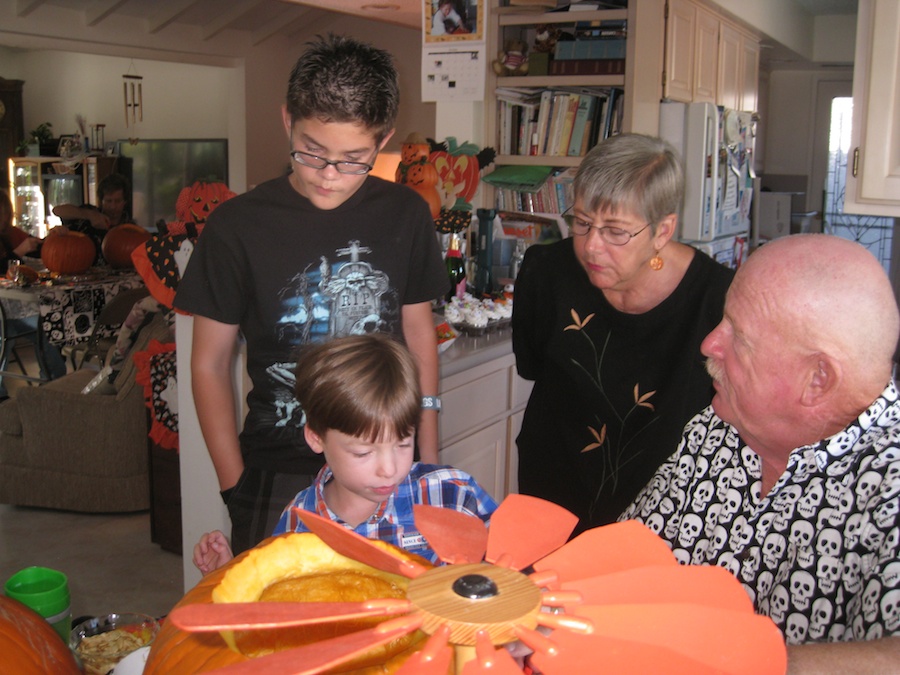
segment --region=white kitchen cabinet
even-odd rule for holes
[[[759,41],[752,35],[708,8],[692,0],[668,0],[666,14],[666,40],[663,96],[667,100],[686,102],[711,102],[734,110],[756,111],[759,70]]]
[[[440,454],[441,463],[450,465],[465,471],[474,477],[482,487],[498,502],[506,496],[508,431],[507,420],[503,419],[469,435],[457,442],[443,447]]]
[[[895,0],[859,0],[853,84],[853,118],[850,159],[846,177],[844,212],[881,216],[900,216],[900,4]]]
[[[511,342],[508,334],[487,338],[466,339],[455,345],[442,357],[440,393],[444,407],[440,417],[440,461],[468,472],[498,501],[517,489],[517,468],[515,438],[521,425],[521,415],[530,394],[532,383],[519,377],[515,369],[515,360],[511,350]]]
[[[741,34],[731,25],[722,23],[720,27],[719,37],[717,91],[717,104],[731,109],[738,110],[740,101],[740,86],[741,66],[740,61],[742,48],[741,41]]]
[[[719,29],[720,21],[716,15],[691,0],[669,0],[666,19],[666,56],[664,94],[664,99],[685,102],[716,102]]]
[[[697,6],[690,0],[669,0],[666,21],[666,44],[665,55],[666,61],[664,90],[663,95],[668,100],[684,102],[692,102],[694,93],[694,73],[697,18]]]
[[[757,111],[759,70],[760,47],[759,42],[746,36],[742,36],[741,43],[739,95],[738,110],[753,112]]]
[[[715,103],[717,90],[718,43],[719,39],[720,22],[717,15],[697,5],[696,11],[695,46],[694,53],[693,102],[704,102]]]

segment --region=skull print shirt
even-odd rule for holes
[[[719,418],[709,406],[687,424],[678,450],[664,463],[619,520],[638,519],[664,538],[681,564],[715,564],[729,569],[743,584],[759,613],[770,616],[791,644],[825,641],[871,640],[900,633],[900,404],[894,381],[848,428],[815,444],[797,448],[791,452],[786,469],[768,495],[761,496],[761,460],[741,439],[736,429]]]

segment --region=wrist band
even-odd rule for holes
[[[421,408],[424,410],[435,410],[436,412],[440,412],[442,408],[442,403],[440,397],[436,396],[423,396],[421,402]]]

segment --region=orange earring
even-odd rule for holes
[[[648,262],[652,270],[657,271],[661,270],[664,265],[664,260],[660,257],[659,252],[656,252],[655,256]]]

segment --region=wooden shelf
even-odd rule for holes
[[[504,155],[496,155],[494,162],[497,165],[527,165],[561,167],[567,167],[578,166],[583,158],[580,156],[561,156],[539,155]]]
[[[628,11],[624,9],[618,10],[607,10],[564,12],[541,12],[529,13],[527,9],[522,7],[503,7],[496,10],[499,27],[509,26],[553,23],[560,24],[584,21],[613,20],[626,20],[628,16]]]
[[[625,75],[601,75],[583,76],[559,75],[549,76],[525,76],[497,77],[497,87],[530,87],[539,88],[572,87],[588,88],[593,87],[625,87]]]

